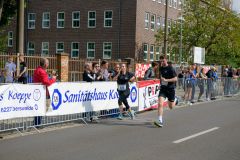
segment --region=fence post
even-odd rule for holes
[[[126,59],[123,59],[127,61],[127,65],[129,65],[133,67],[134,69],[134,59],[132,58],[124,58]],[[126,67],[127,67],[127,66],[126,65]]]
[[[58,75],[62,83],[63,82],[68,82],[68,74],[69,68],[68,70],[69,64],[69,55],[68,53],[60,52],[61,53],[56,53],[57,57],[57,63]]]

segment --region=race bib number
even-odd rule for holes
[[[162,84],[163,86],[167,86],[168,84],[168,82],[162,81]]]
[[[127,90],[126,89],[126,85],[118,85],[118,90],[123,91]]]

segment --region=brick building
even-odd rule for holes
[[[113,1],[105,0],[90,0],[86,1],[82,0],[27,0],[28,4],[25,10],[25,52],[29,55],[40,54],[43,56],[52,55],[58,52],[65,52],[70,54],[72,58],[107,59],[123,59],[128,57],[133,58],[138,61],[146,60],[147,61],[158,60],[158,56],[162,51],[162,46],[154,46],[155,40],[154,36],[159,28],[163,29],[165,26],[165,6],[166,0],[117,0]],[[4,28],[9,36],[8,43],[7,52],[16,52],[16,23],[17,19],[14,15],[10,25]],[[175,23],[184,0],[169,0],[169,23]]]

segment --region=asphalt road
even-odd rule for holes
[[[86,125],[36,134],[20,137],[0,140],[0,160],[43,160],[47,159],[56,160],[67,160],[106,159],[123,160],[127,159],[140,160],[144,159],[151,160],[157,159],[170,160],[240,160],[240,97],[230,99],[177,108],[172,110],[164,110],[163,121],[163,128],[159,128],[153,125],[153,121],[157,119],[157,111],[149,111],[141,114],[133,121],[128,117],[124,117],[124,120],[120,121],[114,118],[101,120],[99,124],[95,123]]]

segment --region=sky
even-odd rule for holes
[[[236,11],[238,12],[236,13],[240,13],[240,0],[233,0],[233,10]]]

